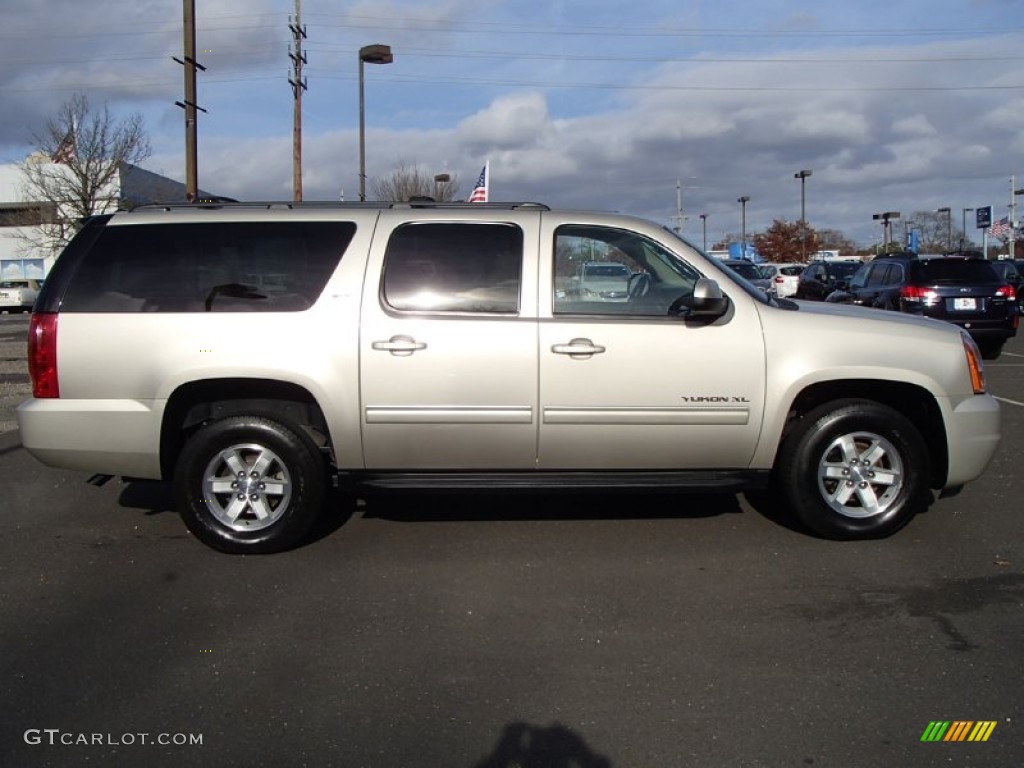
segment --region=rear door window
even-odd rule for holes
[[[888,277],[890,273],[891,265],[886,263],[882,263],[873,265],[867,279],[866,287],[876,287],[888,284]]]
[[[519,307],[524,238],[520,227],[499,223],[443,223],[422,222],[403,225],[395,230],[388,244],[382,281],[382,301],[387,306],[398,311],[493,313],[518,313]]]

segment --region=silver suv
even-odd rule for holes
[[[901,527],[932,498],[931,490],[954,491],[983,472],[999,441],[999,405],[986,391],[980,355],[970,337],[948,323],[845,306],[806,304],[766,296],[663,227],[623,215],[554,211],[537,204],[249,204],[144,208],[91,219],[59,258],[37,301],[28,340],[34,396],[17,410],[23,445],[45,464],[108,475],[172,480],[183,519],[199,540],[226,552],[270,552],[301,542],[330,498],[327,489],[448,488],[762,489],[819,535],[842,539],[886,536]],[[563,289],[583,261],[613,261],[629,270],[626,301],[609,301]]]

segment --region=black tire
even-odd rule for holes
[[[929,503],[929,458],[925,443],[915,426],[897,411],[873,401],[863,400],[841,400],[822,405],[800,418],[786,437],[780,450],[776,476],[778,488],[797,516],[811,531],[822,537],[840,540],[879,538],[890,535],[904,526]]]
[[[977,342],[979,350],[983,360],[995,360],[1001,355],[1005,341],[1003,340],[994,341],[990,340],[985,340]]]
[[[187,527],[202,542],[222,552],[237,554],[278,552],[293,547],[305,537],[322,511],[326,476],[325,462],[314,443],[303,433],[267,418],[255,416],[235,416],[212,422],[195,433],[186,444],[177,462],[174,480],[174,490],[178,508]]]

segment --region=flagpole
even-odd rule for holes
[[[1008,258],[1012,261],[1015,257],[1015,175],[1011,175],[1010,180],[1010,194],[1009,215],[1008,222],[1009,226],[1008,249]]]

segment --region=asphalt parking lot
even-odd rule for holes
[[[458,768],[684,766],[1018,766],[1024,763],[1024,537],[1020,500],[1024,492],[1024,341],[1017,339],[987,368],[990,390],[1002,400],[1004,442],[986,474],[956,497],[938,501],[905,530],[883,542],[834,543],[817,540],[757,512],[743,497],[655,495],[420,496],[369,500],[302,549],[269,557],[222,556],[193,541],[173,511],[167,486],[153,483],[86,485],[84,474],[46,469],[19,448],[15,431],[0,435],[0,676],[0,766],[450,766]],[[24,396],[24,319],[0,315],[0,424],[10,424],[9,403]],[[921,738],[933,721],[994,723],[987,742],[925,742]]]

